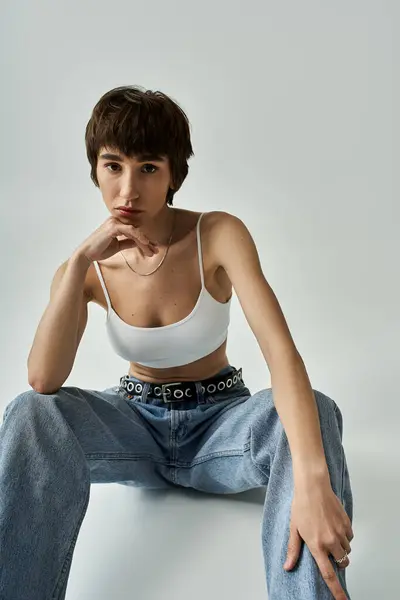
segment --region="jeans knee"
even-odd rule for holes
[[[331,412],[335,412],[339,410],[338,406],[334,400],[325,394],[318,390],[313,389],[314,396],[319,410],[322,412],[326,411]]]
[[[46,397],[44,395],[39,393],[32,389],[19,393],[6,407],[3,414],[3,420],[4,422],[11,410],[20,412],[21,411],[31,410],[36,407],[41,403],[37,401],[42,397]]]
[[[331,398],[325,394],[317,390],[313,389],[314,395],[318,409],[320,422],[322,430],[328,431],[332,430],[332,425],[337,425],[341,437],[343,432],[343,419],[342,414],[336,402]]]

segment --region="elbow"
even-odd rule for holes
[[[59,381],[54,381],[54,376],[52,382],[48,374],[49,369],[46,369],[47,373],[34,368],[33,364],[32,364],[28,358],[27,368],[28,372],[28,381],[29,385],[32,389],[38,393],[43,394],[52,394],[58,391],[63,384],[65,380]]]
[[[45,379],[36,377],[32,375],[28,374],[28,382],[30,387],[39,394],[43,394],[48,395],[53,394],[59,390],[62,384],[57,386],[46,380]]]
[[[59,388],[52,387],[42,383],[39,382],[33,381],[34,382],[29,381],[29,384],[32,389],[38,393],[41,394],[49,395],[55,393]]]

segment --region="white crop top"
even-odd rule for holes
[[[95,260],[94,264],[108,304],[106,323],[107,332],[112,346],[116,353],[128,361],[155,368],[165,368],[181,366],[195,361],[208,355],[220,347],[227,337],[230,315],[231,297],[225,304],[214,299],[205,287],[200,235],[200,222],[204,213],[199,217],[196,229],[199,266],[201,281],[201,290],[194,308],[188,316],[177,322],[169,325],[157,327],[139,327],[130,325],[121,319],[113,309],[99,265]]]

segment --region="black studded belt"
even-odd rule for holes
[[[163,384],[156,384],[150,383],[148,389],[147,396],[163,399],[165,403],[184,401],[184,400],[196,398],[199,389],[203,393],[213,394],[231,388],[239,383],[243,384],[242,373],[242,368],[238,368],[226,374],[215,376],[199,382],[200,386],[196,385],[195,381],[172,382]],[[130,378],[128,374],[120,378],[120,387],[127,391],[128,396],[141,395],[144,389],[146,382]]]

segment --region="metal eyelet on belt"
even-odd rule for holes
[[[170,383],[161,385],[162,395],[164,402],[171,402],[170,398],[172,394],[172,390],[168,389],[167,390],[165,389],[171,386],[181,385],[180,382],[172,382]],[[180,390],[174,390],[174,394],[173,394],[176,399],[180,399],[183,396],[183,392]],[[176,396],[176,392],[177,393],[181,392],[182,396],[180,397]]]
[[[143,390],[143,386],[141,383],[137,382],[129,382],[124,386],[127,391],[131,393],[131,392],[135,392],[137,394],[141,394]]]

